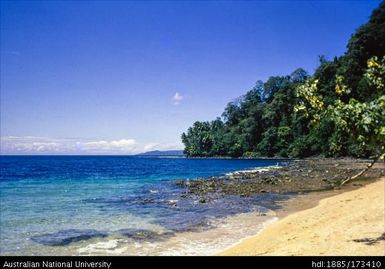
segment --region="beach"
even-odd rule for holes
[[[385,256],[385,176],[374,182],[356,189],[341,193],[334,196],[322,199],[315,207],[290,214],[276,222],[269,225],[257,235],[247,238],[218,254],[222,256],[245,255],[278,255],[316,255],[350,255],[354,256],[373,255]]]

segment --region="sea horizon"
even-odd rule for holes
[[[64,156],[71,156],[78,157],[76,156],[103,157],[109,157],[107,156],[116,157],[127,157],[150,158],[175,158],[198,159],[210,159],[227,160],[225,159],[232,160],[294,160],[299,158],[283,157],[262,157],[264,156],[258,157],[246,157],[242,156],[238,157],[224,156],[191,156],[183,155],[185,156],[171,155],[153,155],[131,154],[1,154],[0,152],[0,157],[3,156],[5,157],[12,156],[29,157],[27,156],[35,157]],[[314,158],[323,158],[321,157],[311,157]]]

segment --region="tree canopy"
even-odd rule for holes
[[[349,40],[346,53],[329,61],[321,55],[319,66],[311,76],[300,67],[288,76],[272,76],[266,82],[258,81],[255,86],[244,95],[227,105],[221,117],[209,122],[196,122],[181,136],[185,147],[185,153],[189,156],[208,156],[255,157],[259,156],[306,157],[315,155],[368,157],[377,156],[384,151],[385,130],[385,3],[383,0],[378,8],[374,10],[368,22],[357,30]]]

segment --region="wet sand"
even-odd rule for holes
[[[356,256],[363,255],[376,255],[385,256],[385,176],[375,182],[359,188],[355,186],[347,186],[347,191],[341,190],[315,193],[286,202],[286,210],[278,213],[278,217],[287,216],[268,226],[259,234],[248,238],[218,254],[221,255],[352,255]],[[293,214],[299,208],[310,208]],[[324,198],[316,205],[317,201],[324,196],[329,198]]]

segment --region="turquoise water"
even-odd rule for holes
[[[79,248],[88,244],[102,241],[108,238],[128,238],[137,244],[142,242],[155,240],[160,233],[163,240],[184,232],[207,226],[208,220],[254,210],[262,210],[277,197],[266,195],[245,199],[237,197],[225,199],[221,198],[211,203],[201,204],[193,199],[181,199],[180,194],[185,190],[175,185],[175,179],[189,180],[211,176],[218,176],[234,171],[276,165],[278,161],[268,160],[240,160],[161,158],[142,158],[126,156],[1,156],[0,193],[0,255],[41,255],[80,254],[74,250],[74,246]],[[135,231],[146,232],[144,239]]]

